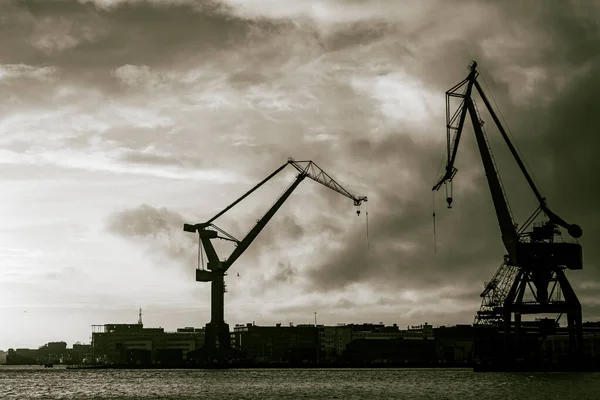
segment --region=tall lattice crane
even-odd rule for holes
[[[355,196],[345,189],[317,165],[311,161],[298,161],[290,157],[288,161],[235,201],[206,222],[193,225],[189,224],[184,224],[183,230],[187,232],[198,232],[200,242],[206,253],[208,261],[206,269],[196,269],[196,281],[205,282],[211,282],[211,321],[206,325],[205,340],[203,351],[212,358],[226,354],[231,350],[229,327],[224,320],[224,294],[226,290],[224,276],[233,263],[247,250],[250,245],[299,184],[307,177],[353,200],[355,207],[368,200],[366,196]],[[241,241],[237,239],[217,226],[213,222],[283,170],[289,164],[299,172],[291,185]],[[220,260],[210,240],[217,238],[234,242],[236,246],[234,250],[226,260]],[[361,214],[359,209],[356,214]]]
[[[467,112],[471,119],[500,228],[503,243],[507,252],[500,268],[481,295],[483,301],[476,322],[502,322],[506,338],[512,332],[512,313],[515,317],[514,327],[517,339],[517,349],[522,314],[554,313],[560,315],[567,313],[571,351],[576,355],[580,352],[582,344],[582,316],[580,303],[564,272],[565,269],[580,270],[583,266],[581,245],[575,241],[563,239],[559,227],[565,228],[572,238],[580,238],[583,230],[577,225],[568,223],[552,211],[534,183],[478,81],[477,62],[469,64],[470,73],[466,78],[446,92],[447,136],[447,152],[448,156],[445,173],[433,188],[436,192],[446,183],[448,208],[452,205],[452,181],[457,171],[454,164]],[[473,87],[478,92],[509,149],[539,203],[538,207],[519,229],[515,223],[483,126],[473,95]],[[452,113],[450,103],[452,98],[462,99],[459,108]],[[543,223],[534,223],[537,217],[543,214],[546,218]]]

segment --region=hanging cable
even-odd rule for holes
[[[436,191],[432,191],[432,207],[433,225],[434,247],[434,253],[437,253],[437,242],[436,235],[435,206],[435,195]],[[440,175],[440,171],[441,171],[445,156],[446,156],[446,151],[444,151],[444,153],[441,158],[440,161],[437,174]],[[446,187],[446,194],[447,192],[447,185]]]
[[[367,245],[368,250],[370,247],[369,232],[368,215],[368,204],[367,202],[365,207],[366,223],[366,229]]]
[[[198,269],[200,269],[204,270],[204,266],[203,251],[201,240],[199,238],[199,242],[198,261]],[[199,267],[202,266],[202,268]]]
[[[450,182],[446,181],[445,183],[444,181],[445,190],[446,194],[447,208],[452,208],[453,194],[453,186],[451,180]]]
[[[435,216],[436,218],[435,209],[435,191],[432,191],[432,197],[433,225],[433,229],[434,249],[434,253],[437,253],[437,249],[436,230],[436,223]]]

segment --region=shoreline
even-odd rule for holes
[[[473,365],[452,365],[394,364],[343,364],[339,365],[333,364],[295,364],[263,363],[241,364],[231,363],[233,364],[212,364],[182,365],[148,364],[144,365],[126,364],[96,365],[67,366],[66,369],[382,369],[386,368],[401,369],[472,369]]]

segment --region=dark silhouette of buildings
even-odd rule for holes
[[[179,365],[185,361],[188,353],[202,346],[204,342],[204,328],[182,328],[174,332],[165,332],[163,328],[144,328],[143,324],[117,324],[97,325],[93,326],[92,339],[92,352],[93,358],[96,363],[145,365],[149,364],[170,365]]]
[[[262,326],[249,323],[244,325],[236,325],[230,335],[230,347],[241,356],[229,361],[244,366],[332,366],[359,367],[394,366],[485,367],[488,360],[496,360],[503,355],[504,332],[493,327],[476,325],[442,326],[435,328],[427,323],[402,329],[397,325],[371,324],[341,324],[330,326],[309,324]],[[140,323],[96,325],[92,327],[92,344],[75,343],[70,349],[65,342],[50,342],[36,349],[9,349],[6,362],[13,365],[42,364],[87,364],[140,367],[198,367],[198,354],[202,351],[205,335],[204,328],[185,327],[169,333],[162,328],[146,328]],[[528,360],[559,368],[569,356],[569,330],[550,319],[539,319],[534,321],[522,321],[521,343],[526,349],[525,356]],[[596,365],[600,358],[600,322],[585,322],[583,326],[583,351],[587,365]]]
[[[471,362],[467,357],[454,357],[440,360],[449,352],[441,348],[470,348],[471,338],[459,336],[471,333],[461,328],[453,334],[442,335],[443,339],[439,345],[434,333],[442,328],[435,329],[427,324],[400,329],[396,324],[389,326],[382,324],[340,324],[336,326],[312,325],[291,325],[259,326],[253,323],[243,325],[236,325],[230,335],[230,347],[240,355],[235,361],[251,365],[345,365],[402,364],[434,365],[440,363],[450,364],[457,360],[464,364]],[[185,328],[172,332],[166,332],[161,328],[145,328],[141,325],[112,324],[93,327],[92,342],[94,359],[99,363],[111,364],[179,366],[198,364],[204,338],[204,328]],[[443,333],[456,330],[453,328],[444,328]]]
[[[588,322],[582,323],[582,327],[580,355],[574,362],[572,355],[572,343],[570,338],[571,328],[559,326],[553,319],[545,319],[523,322],[522,321],[518,341],[521,350],[517,365],[512,358],[505,352],[507,336],[503,330],[484,326],[476,326],[474,333],[473,360],[476,368],[483,370],[505,370],[513,368],[525,370],[597,370],[600,366],[600,322]],[[508,346],[515,346],[517,341],[514,332],[514,323],[511,329],[513,333],[508,336]]]
[[[436,355],[438,363],[450,365],[470,365],[473,359],[474,327],[471,325],[458,325],[450,327],[440,327],[435,329],[434,332],[436,347]]]
[[[67,348],[66,342],[50,342],[36,349],[29,349],[23,348],[9,349],[6,358],[6,364],[13,365],[33,365],[40,364],[44,365],[61,364],[79,364],[91,362],[91,345],[85,344],[75,343],[71,349]]]
[[[296,363],[315,363],[319,355],[319,327],[312,325],[284,326],[280,324],[273,326],[257,326],[253,324],[235,326],[232,336],[232,343],[233,347],[243,352],[246,358],[252,362]]]
[[[415,365],[432,365],[436,364],[436,352],[435,341],[430,339],[412,340],[399,337],[398,338],[380,339],[370,338],[358,339],[351,342],[347,345],[344,357],[345,362],[350,365],[381,364],[390,364],[399,365],[404,364]]]

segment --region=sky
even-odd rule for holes
[[[600,122],[600,30],[598,1],[524,2],[457,0],[360,0],[205,0],[5,0],[0,3],[0,195],[0,349],[41,346],[48,341],[89,342],[93,325],[136,322],[141,307],[145,326],[174,330],[185,326],[203,327],[210,317],[210,286],[194,280],[198,261],[197,235],[182,232],[182,224],[206,221],[292,157],[314,162],[352,193],[369,196],[358,217],[352,201],[312,181],[304,180],[226,277],[226,321],[231,325],[253,322],[260,325],[313,323],[316,311],[319,324],[378,322],[403,325],[472,323],[481,301],[479,294],[500,265],[504,252],[497,222],[471,126],[467,126],[457,159],[453,209],[447,210],[443,191],[431,195],[446,149],[444,92],[466,77],[470,60],[478,61],[482,84],[497,106],[534,179],[556,214],[583,227],[584,270],[567,273],[583,305],[584,320],[600,319],[598,225]],[[293,168],[289,168],[215,222],[237,238],[243,237],[294,179]],[[482,115],[515,218],[522,223],[536,207],[535,199],[486,113]],[[218,252],[225,259],[233,248],[219,243]],[[432,213],[436,211],[435,244]]]

